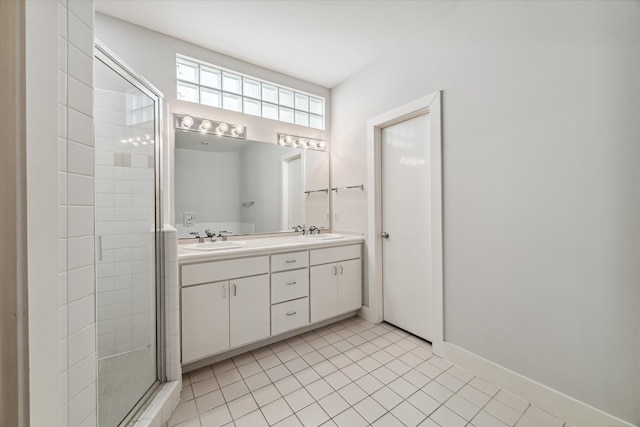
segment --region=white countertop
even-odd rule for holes
[[[194,243],[194,239],[190,239],[178,244],[178,260],[179,264],[185,264],[189,263],[248,256],[257,255],[268,253],[277,253],[337,246],[362,243],[364,240],[364,236],[345,234],[340,233],[343,237],[338,239],[316,240],[311,241],[302,239],[297,235],[282,237],[275,237],[257,238],[251,237],[244,240],[240,237],[228,240],[247,242],[246,246],[240,248],[224,249],[209,251],[193,250],[185,249],[185,246]]]

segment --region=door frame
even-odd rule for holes
[[[366,320],[376,323],[383,321],[382,241],[380,235],[382,231],[382,186],[381,129],[426,113],[430,121],[430,155],[431,203],[429,227],[431,234],[431,282],[433,286],[433,303],[432,310],[434,327],[432,341],[434,354],[443,355],[444,340],[443,257],[442,202],[442,133],[441,110],[441,92],[437,91],[367,120],[367,179],[369,191],[368,196],[368,208],[369,218],[367,232],[367,247],[369,287],[369,307],[363,307],[362,313]]]
[[[289,200],[288,196],[289,192],[289,186],[288,182],[289,174],[289,162],[290,162],[299,158],[301,163],[300,164],[302,183],[302,188],[304,191],[306,178],[305,167],[305,151],[300,152],[288,152],[282,155],[281,156],[281,218],[281,230],[289,230],[288,224],[289,218]],[[304,207],[304,199],[302,198],[301,203],[302,225],[306,223],[306,215]]]

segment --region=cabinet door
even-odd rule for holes
[[[231,347],[235,347],[270,336],[270,302],[269,279],[268,274],[240,279],[234,279],[230,281],[230,339]]]
[[[345,261],[338,262],[338,313],[340,314],[360,309],[362,306],[362,284],[361,261],[360,259]]]
[[[310,319],[312,323],[338,315],[338,306],[337,277],[338,268],[336,264],[327,264],[323,265],[310,267]]]
[[[219,352],[229,348],[229,282],[218,282],[182,288],[182,363],[187,363]]]

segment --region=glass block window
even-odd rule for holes
[[[177,90],[177,99],[217,107],[256,116],[323,130],[325,119],[325,111],[324,98],[301,92],[216,66],[211,64],[207,64],[177,55],[176,64]]]

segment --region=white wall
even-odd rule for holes
[[[640,2],[466,2],[333,90],[332,95],[332,184],[351,185],[363,183],[366,176],[366,119],[436,90],[443,90],[443,128],[445,340],[630,422],[640,424],[640,331],[640,271],[637,267],[640,254],[640,144],[639,109],[640,88]],[[333,227],[365,231],[367,215],[365,193],[345,192],[333,200],[341,219]]]
[[[47,17],[57,14],[58,3],[27,2],[25,8],[26,30],[26,69],[27,213],[27,236],[30,241],[38,240],[39,245],[27,244],[28,259],[29,351],[30,425],[44,424],[45,420],[57,420],[60,405],[66,405],[66,379],[67,369],[66,358],[58,357],[59,352],[66,354],[66,317],[67,297],[59,298],[59,290],[56,285],[58,271],[66,271],[66,244],[64,248],[64,265],[60,265],[58,258],[49,254],[58,254],[58,224],[66,228],[65,218],[58,221],[58,195],[57,164],[51,160],[57,158],[57,115],[58,108],[56,38],[58,26]],[[51,399],[51,392],[59,390],[59,373],[64,373],[64,396],[59,400]],[[44,358],[33,349],[45,349],[55,357]],[[52,334],[51,325],[60,325]],[[60,338],[65,343],[59,346]]]

